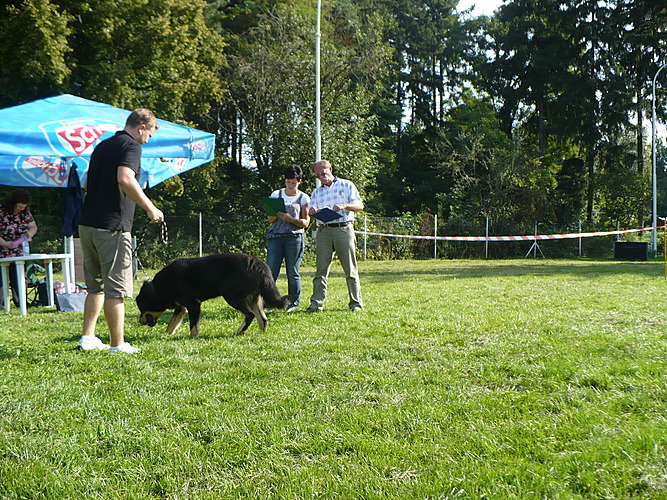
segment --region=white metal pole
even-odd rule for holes
[[[489,219],[490,218],[486,217],[486,228],[485,235],[487,239],[485,241],[485,258],[488,259],[489,255],[489,243],[488,239],[489,235]]]
[[[437,240],[438,232],[437,234],[438,218],[436,213],[434,216],[434,259],[437,259]]]
[[[68,261],[70,268],[70,273],[71,283],[74,284],[76,283],[76,276],[75,257],[74,239],[73,235],[67,238],[68,244],[68,248],[66,253],[70,253],[71,257]]]
[[[316,75],[315,88],[316,92],[315,101],[316,140],[315,149],[315,161],[321,160],[321,124],[320,115],[321,109],[320,92],[320,53],[321,25],[320,21],[321,13],[321,0],[318,0],[317,5],[316,44]],[[319,185],[319,178],[318,180],[318,187]]]
[[[199,212],[199,257],[203,256],[203,231],[202,214],[203,213]]]
[[[652,83],[652,189],[653,193],[652,204],[652,224],[651,249],[655,258],[657,255],[657,244],[656,231],[655,227],[657,226],[657,184],[656,161],[656,117],[655,94],[656,81],[659,74],[663,68],[667,67],[667,62],[659,68],[655,74]]]
[[[74,235],[65,238],[67,246],[64,253],[69,253],[71,257],[68,262],[70,267],[69,269],[71,281],[72,285],[76,283],[76,270],[74,252]],[[73,167],[76,168],[73,164],[73,157],[65,157],[64,160],[67,174],[69,178],[70,171]]]
[[[364,260],[367,260],[367,236],[368,238],[367,231],[367,214],[364,214]]]

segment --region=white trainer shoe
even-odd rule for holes
[[[128,342],[124,342],[118,346],[110,347],[110,353],[122,352],[132,354],[140,352],[142,350],[139,348],[137,348],[129,344]]]
[[[78,349],[83,350],[106,350],[111,348],[108,344],[104,344],[101,340],[94,335],[87,335],[81,337],[78,343]]]

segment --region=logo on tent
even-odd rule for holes
[[[123,128],[115,122],[89,118],[81,118],[79,119],[58,121],[45,123],[40,126],[54,151],[64,156],[79,156],[83,154],[90,154],[96,145],[100,142],[101,138],[105,133],[110,132],[114,133]]]
[[[67,180],[67,169],[62,159],[58,157],[30,156],[26,157],[18,157],[15,167],[15,174],[24,179],[29,185],[41,187],[63,187]]]
[[[171,165],[171,171],[175,173],[180,173],[184,171],[185,167],[187,164],[187,159],[183,158],[175,158]]]

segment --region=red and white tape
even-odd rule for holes
[[[666,226],[657,226],[635,229],[599,232],[570,233],[566,234],[537,235],[517,236],[482,236],[478,237],[468,236],[423,236],[403,235],[362,231],[355,231],[355,233],[365,235],[392,237],[400,238],[445,241],[524,241],[547,240],[569,239],[623,234],[661,229]]]

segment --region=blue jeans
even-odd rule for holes
[[[304,251],[304,234],[296,234],[298,235],[280,236],[267,239],[267,263],[271,271],[274,280],[277,280],[283,260],[285,261],[285,265],[288,283],[288,294],[292,296],[293,300],[292,305],[299,306],[301,291],[300,266]]]

